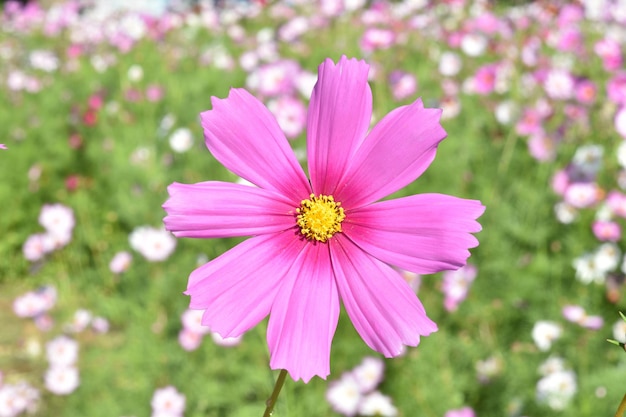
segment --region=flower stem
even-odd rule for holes
[[[275,384],[274,389],[270,397],[266,402],[266,409],[263,417],[269,417],[272,415],[275,404],[277,400],[279,394],[283,385],[287,374],[286,370],[282,369],[277,379]]]
[[[626,411],[626,394],[625,394],[620,404],[616,414],[615,413],[615,417],[622,417]]]

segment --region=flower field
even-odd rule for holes
[[[161,2],[140,2],[151,9],[114,9],[109,2],[4,2],[0,22],[0,197],[4,202],[0,228],[0,416],[262,417],[281,367],[290,371],[272,416],[536,417],[566,415],[585,417],[615,415],[626,392],[626,322],[618,313],[625,312],[626,140],[626,1],[614,0],[490,4],[484,1],[358,0],[278,1],[199,2],[194,8],[165,9]],[[225,191],[245,190],[265,199],[263,184],[248,185],[255,167],[232,163],[233,155],[269,155],[265,182],[288,196],[295,188],[283,181],[279,154],[265,148],[267,135],[282,136],[306,172],[314,190],[334,175],[311,142],[329,135],[328,159],[341,163],[373,200],[344,197],[342,206],[327,195],[306,195],[297,211],[298,240],[319,249],[350,240],[364,247],[367,233],[351,235],[357,214],[395,201],[451,201],[434,193],[458,197],[453,206],[429,208],[433,220],[386,220],[441,240],[421,250],[412,249],[421,236],[396,249],[417,252],[423,263],[396,256],[400,263],[389,262],[385,250],[373,249],[356,262],[333,263],[336,310],[310,312],[300,301],[323,304],[322,294],[302,269],[306,298],[290,299],[267,283],[282,281],[253,246],[269,225],[253,223],[250,213],[208,208],[214,197],[187,196],[188,184],[238,183]],[[247,282],[248,299],[213,295],[196,277],[231,247],[232,282]],[[365,276],[374,266],[383,275],[401,277],[401,294],[416,293],[419,301],[371,297],[371,302],[353,303],[347,289],[363,271],[363,286],[387,292],[376,276]],[[248,233],[221,233],[219,221],[207,216],[212,234],[190,221],[206,212],[249,222]],[[332,211],[332,228],[315,232],[316,209]],[[389,333],[387,323],[408,326],[417,320],[421,327],[409,335]],[[421,157],[418,167],[401,168],[408,155],[392,141]],[[324,379],[325,356],[315,346],[331,342],[329,375]],[[415,175],[393,189],[390,171],[403,175],[412,168]],[[357,168],[363,147],[372,150],[370,160],[385,161]],[[288,307],[260,313],[275,295]],[[281,314],[291,330],[277,333],[274,320]],[[337,314],[336,332],[318,325]],[[283,349],[296,333],[306,341]],[[312,113],[335,124],[314,125]],[[360,144],[358,125],[371,132]]]

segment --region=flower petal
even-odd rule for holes
[[[298,203],[303,197],[310,195],[310,187],[307,179],[288,142],[271,112],[258,100],[244,89],[231,89],[227,99],[212,98],[213,109],[200,114],[201,121],[207,146],[216,159],[234,173],[262,188],[273,190],[281,193]]]
[[[306,383],[315,375],[325,379],[330,372],[330,352],[332,339],[337,325],[340,308],[339,298],[331,266],[327,244],[312,244],[308,242],[282,283],[271,309],[267,337],[271,356],[270,365],[271,369],[287,369],[294,380],[302,379]]]
[[[257,324],[268,315],[281,282],[307,242],[295,237],[290,231],[280,233],[253,237],[243,242],[211,261],[193,271],[190,276],[186,294],[191,296],[190,309],[206,309],[201,323],[224,337],[237,337]]]
[[[339,294],[349,316],[356,329],[368,346],[388,357],[398,356],[402,351],[404,346],[418,346],[421,336],[425,336],[437,330],[436,324],[429,319],[421,303],[409,285],[399,273],[386,264],[367,254],[344,236],[337,234],[331,244],[331,257]]]
[[[434,159],[438,144],[446,137],[446,133],[439,123],[441,109],[425,109],[420,99],[409,105],[400,107],[387,114],[374,128],[357,151],[334,196],[336,201],[341,201],[344,208],[358,207],[378,200],[406,186],[422,174]]]
[[[212,181],[193,184],[172,183],[168,188],[170,196],[163,206],[168,215],[164,219],[165,227],[179,237],[191,237],[212,238],[256,235],[281,231],[295,226],[295,207],[284,196],[274,191],[233,183]]]
[[[365,137],[370,124],[372,111],[372,95],[368,80],[369,66],[364,62],[342,56],[336,66],[331,59],[326,59],[318,68],[318,80],[314,88],[309,105],[307,125],[307,142],[308,164],[313,190],[317,194],[332,195],[352,156]]]
[[[479,201],[463,199],[441,194],[420,194],[376,203],[350,211],[342,225],[343,232],[363,250],[384,262],[420,274],[432,273],[444,270],[457,269],[465,264],[470,254],[468,249],[478,245],[477,239],[471,234],[481,230],[480,224],[475,220],[483,213],[485,208]]]

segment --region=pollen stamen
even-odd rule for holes
[[[320,195],[316,197],[313,193],[309,199],[302,200],[300,207],[296,209],[297,214],[296,221],[303,236],[311,240],[315,240],[324,243],[336,233],[341,231],[341,224],[346,216],[340,202],[335,202],[333,196]]]

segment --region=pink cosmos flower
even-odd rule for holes
[[[596,316],[588,315],[583,307],[576,305],[567,305],[562,308],[562,313],[565,319],[571,322],[576,323],[583,327],[593,330],[597,330],[601,328],[604,324],[602,316]]]
[[[542,128],[543,118],[539,111],[534,108],[525,108],[520,119],[517,123],[515,128],[517,133],[520,135],[528,135],[540,132]]]
[[[563,196],[565,192],[570,184],[570,179],[568,174],[566,170],[558,170],[553,176],[551,182],[551,186],[553,191],[559,195]]]
[[[623,58],[621,51],[621,46],[619,42],[606,36],[605,38],[597,42],[594,46],[594,51],[602,60],[604,69],[608,71],[613,71],[622,67]]]
[[[625,140],[626,138],[626,106],[622,108],[616,113],[614,120],[615,129]]]
[[[120,274],[124,272],[129,268],[132,261],[132,255],[127,251],[121,251],[116,253],[112,259],[109,264],[109,268],[112,273],[116,274]]]
[[[597,184],[593,182],[589,182],[585,183],[573,183],[569,185],[564,194],[564,199],[567,203],[576,208],[587,208],[592,206],[598,202],[601,196],[601,190]]]
[[[621,218],[626,218],[626,195],[618,191],[612,191],[607,194],[606,203],[612,213]]]
[[[48,361],[51,366],[70,366],[75,364],[78,358],[79,344],[73,339],[62,335],[46,343],[46,353]]]
[[[444,307],[447,311],[452,312],[457,310],[460,303],[466,299],[470,287],[477,275],[477,269],[474,265],[468,264],[454,271],[447,271],[443,273],[442,290],[445,294]]]
[[[558,50],[565,52],[581,52],[584,40],[582,33],[579,28],[574,26],[575,27],[564,27],[555,35],[557,36],[556,45],[555,45]]]
[[[68,395],[77,389],[80,383],[79,373],[77,368],[74,366],[51,366],[46,372],[44,377],[45,381],[45,387],[51,392],[57,395]]]
[[[367,52],[371,52],[380,49],[387,49],[391,47],[395,41],[395,34],[390,30],[373,27],[369,28],[364,32],[360,41],[360,46],[363,51]]]
[[[0,144],[0,149],[5,150],[7,150],[8,149],[6,145],[4,144]]]
[[[186,404],[186,397],[173,386],[170,385],[163,388],[156,389],[151,400],[152,416],[182,417],[184,413]]]
[[[163,88],[161,86],[152,84],[147,87],[146,92],[145,94],[148,101],[153,102],[157,102],[161,100],[163,98],[164,92]]]
[[[27,318],[32,318],[44,313],[47,309],[45,300],[39,292],[30,291],[15,298],[13,302],[13,311],[18,317]]]
[[[455,409],[447,411],[444,417],[475,417],[475,413],[473,409],[469,407],[464,407],[459,409]]]
[[[362,362],[353,369],[352,373],[359,386],[361,393],[367,393],[373,391],[380,383],[383,379],[384,375],[384,362],[381,358],[375,357],[367,357],[362,360]]]
[[[626,71],[621,71],[613,76],[607,83],[606,89],[609,100],[618,105],[622,106],[626,105]]]
[[[192,351],[198,349],[201,344],[203,338],[203,334],[198,333],[184,327],[179,333],[178,338],[179,343],[184,350],[188,351]]]
[[[288,139],[294,139],[298,137],[304,129],[306,122],[306,107],[298,98],[291,96],[280,96],[279,98],[268,101],[267,106],[274,116]]]
[[[530,155],[538,161],[543,162],[549,161],[554,159],[556,155],[556,143],[555,139],[541,131],[532,134],[528,141],[528,147]]]
[[[610,221],[595,220],[592,224],[592,230],[597,239],[601,241],[607,241],[616,242],[621,239],[621,227],[618,222]]]
[[[357,414],[359,406],[363,397],[360,387],[355,376],[351,373],[344,373],[339,380],[333,381],[329,384],[326,394],[326,398],[333,410],[338,413],[348,416],[353,416]]]
[[[495,86],[498,68],[498,64],[488,64],[478,69],[473,79],[473,86],[474,90],[477,94],[484,95],[490,94],[494,90]]]
[[[580,103],[585,104],[592,104],[595,100],[597,96],[597,89],[594,83],[591,80],[585,79],[578,82],[575,87],[575,94],[576,98]]]
[[[225,167],[257,187],[214,181],[191,184],[174,183],[168,187],[169,199],[164,203],[166,228],[179,237],[216,238],[235,236],[253,236],[191,273],[186,294],[191,295],[190,308],[205,310],[201,323],[224,337],[237,337],[269,315],[267,338],[271,356],[270,368],[288,370],[293,379],[307,382],[314,376],[328,376],[330,349],[339,316],[341,300],[358,333],[371,348],[390,358],[401,354],[405,345],[417,346],[421,337],[437,330],[437,325],[428,318],[422,304],[400,273],[390,265],[420,274],[459,268],[465,264],[471,248],[479,244],[472,234],[482,229],[475,219],[485,211],[480,202],[439,194],[424,194],[383,201],[377,201],[409,184],[423,173],[435,157],[437,146],[447,135],[439,123],[441,110],[425,108],[419,99],[388,114],[368,133],[372,112],[372,93],[367,81],[369,68],[365,62],[343,56],[337,64],[328,59],[319,66],[318,80],[311,97],[307,122],[309,181],[274,117],[265,106],[244,89],[232,89],[227,99],[212,98],[213,109],[200,114],[207,147]]]
[[[553,68],[547,73],[544,82],[544,88],[548,96],[556,100],[565,100],[570,99],[574,91],[575,81],[571,74],[566,70],[557,68]]]
[[[396,101],[400,101],[408,98],[414,94],[417,88],[417,80],[413,74],[398,70],[391,72],[389,76],[389,81],[393,96]]]

